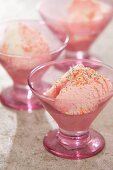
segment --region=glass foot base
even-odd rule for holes
[[[2,104],[10,108],[18,110],[22,111],[21,110],[25,111],[32,112],[32,110],[34,110],[41,109],[42,107],[42,106],[37,99],[32,93],[30,89],[29,88],[25,88],[24,86],[24,88],[12,86],[12,87],[7,88],[2,91],[1,96],[1,100]]]
[[[89,130],[90,139],[84,146],[84,147],[77,148],[79,147],[72,149],[66,149],[61,143],[58,136],[59,130],[54,130],[49,132],[44,138],[43,142],[44,146],[46,149],[46,150],[55,155],[59,157],[70,159],[82,159],[94,156],[95,155],[101,151],[104,147],[105,146],[105,142],[103,136],[94,130],[92,129]]]

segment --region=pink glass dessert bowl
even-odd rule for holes
[[[9,107],[14,109],[21,110],[31,111],[35,109],[38,109],[42,107],[37,99],[33,94],[28,85],[27,80],[28,75],[31,70],[38,65],[56,59],[64,49],[66,46],[68,42],[68,36],[64,33],[62,37],[54,34],[43,21],[27,20],[19,20],[15,21],[11,21],[5,22],[0,24],[0,62],[1,64],[5,69],[11,78],[13,82],[13,85],[3,90],[1,94],[1,102],[5,105]]]
[[[99,59],[94,55],[92,55],[88,53],[89,49],[92,44],[97,38],[108,24],[112,18],[113,16],[113,1],[111,0],[70,0],[56,0],[43,0],[40,5],[39,9],[38,10],[40,14],[45,21],[54,32],[57,32],[59,27],[59,34],[62,29],[66,31],[68,33],[69,37],[70,38],[69,43],[66,49],[67,51],[67,58],[71,56],[71,57],[75,57],[79,59],[90,59]]]
[[[103,136],[99,133],[91,128],[91,124],[106,105],[113,95],[113,89],[112,85],[113,81],[113,70],[111,67],[107,66],[102,63],[95,63],[101,65],[96,71],[101,74],[107,77],[106,82],[108,81],[109,78],[109,84],[105,84],[104,80],[97,88],[96,86],[96,91],[91,87],[87,89],[85,87],[85,91],[79,90],[79,94],[75,101],[73,98],[73,93],[70,93],[70,95],[65,95],[63,99],[63,96],[67,90],[71,89],[70,86],[65,88],[60,94],[60,98],[56,98],[52,97],[60,90],[61,86],[57,84],[54,86],[53,85],[64,73],[62,69],[57,71],[56,66],[63,67],[67,68],[68,71],[70,67],[81,63],[81,60],[73,60],[75,59],[67,60],[60,61],[55,61],[36,67],[30,74],[28,79],[28,83],[31,89],[40,101],[44,107],[56,122],[60,129],[52,130],[44,137],[43,144],[47,151],[53,154],[63,158],[74,159],[81,159],[90,157],[95,155],[101,151],[105,147],[105,142]],[[51,97],[47,95],[49,90],[42,88],[44,82],[51,84],[51,86],[57,89],[53,92],[53,96]],[[80,108],[80,104],[84,101],[86,102],[84,104],[86,107],[84,114],[83,113],[77,114],[77,109],[75,108]],[[86,59],[82,59],[85,67],[94,65],[93,61]],[[68,111],[73,110],[75,114],[65,114],[65,109],[68,109]],[[81,97],[81,103],[79,100],[81,95],[88,97],[83,101]],[[39,76],[42,72],[43,74],[39,82]],[[103,93],[103,89],[108,92],[102,96]],[[91,107],[90,112],[87,111],[87,107]],[[100,97],[95,96],[96,92]],[[43,71],[47,69],[48,70],[46,73]],[[72,109],[74,105],[75,109]],[[92,95],[92,99],[90,98]],[[93,89],[95,92],[94,94]],[[76,95],[77,97],[77,92]]]

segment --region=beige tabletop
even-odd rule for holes
[[[45,150],[42,143],[44,135],[51,129],[58,127],[55,123],[44,110],[36,111],[32,113],[28,113],[15,111],[9,109],[0,104],[0,170],[113,170],[113,100],[111,100],[107,106],[101,114],[97,117],[92,126],[104,136],[106,143],[106,145],[103,151],[94,157],[82,160],[68,160],[56,157],[49,153]],[[11,18],[12,19],[18,18],[37,19],[38,15],[35,9],[37,4],[38,0],[0,0],[0,21],[6,20]],[[91,49],[91,52],[97,55],[106,63],[113,66],[113,21],[112,21],[98,39],[93,45]],[[0,65],[0,91],[5,87],[6,87],[12,83],[10,78],[2,67]]]

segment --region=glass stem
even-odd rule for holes
[[[14,92],[16,96],[17,94],[19,98],[21,98],[21,94],[23,98],[28,100],[32,100],[30,99],[34,97],[34,96],[31,90],[30,91],[30,87],[27,85],[13,84],[12,90],[13,88],[13,94]]]
[[[76,133],[67,132],[63,131],[65,130],[59,129],[58,133],[58,137],[61,144],[62,145],[67,149],[71,149],[84,148],[90,140],[90,136],[89,131],[76,132]]]
[[[31,88],[27,85],[23,85],[14,83],[13,86],[13,87],[16,91],[16,89],[20,89],[23,90],[21,89],[26,90],[24,89],[28,90]]]
[[[90,58],[90,54],[89,56],[88,51],[74,51],[76,52],[72,51],[66,51],[67,58],[71,58],[82,59],[89,59]]]

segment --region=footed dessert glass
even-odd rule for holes
[[[102,98],[98,99],[97,98],[93,98],[91,102],[93,103],[97,100],[98,101],[98,105],[90,112],[85,114],[79,115],[72,115],[66,114],[58,110],[56,106],[56,101],[57,99],[50,97],[47,96],[47,89],[43,88],[43,82],[48,83],[52,86],[55,82],[59,78],[65,73],[61,71],[56,69],[56,66],[60,66],[59,69],[60,67],[65,65],[65,69],[66,67],[68,71],[71,65],[72,66],[81,63],[81,60],[75,60],[71,59],[71,60],[66,59],[62,61],[57,61],[46,63],[48,64],[41,65],[35,68],[30,74],[28,79],[28,83],[30,87],[33,92],[41,102],[45,108],[56,122],[58,124],[59,128],[60,129],[51,130],[44,138],[43,142],[45,149],[53,154],[63,158],[74,159],[81,159],[93,156],[100,152],[104,147],[105,143],[103,136],[99,133],[91,128],[90,128],[92,123],[98,115],[101,112],[113,95],[113,90],[112,90],[106,95]],[[97,69],[98,73],[105,75],[113,84],[113,70],[112,68],[101,63],[101,65],[99,62],[100,67],[98,68]],[[93,61],[85,59],[83,60],[84,66],[90,66],[94,65]],[[66,106],[71,104],[75,102],[71,100],[70,101],[70,96],[68,101],[67,100],[65,102]],[[42,72],[43,74],[39,82],[39,76]],[[44,71],[45,69],[49,70],[45,73]],[[62,103],[62,100],[66,100],[61,98],[60,102]],[[89,101],[86,100],[86,102],[89,102]]]
[[[63,36],[57,36],[47,27],[45,23],[41,21],[25,20],[19,20],[17,21],[10,21],[3,23],[0,24],[0,49],[2,48],[6,31],[6,27],[7,29],[9,25],[12,25],[9,27],[11,27],[16,24],[14,23],[20,22],[25,25],[34,29],[36,29],[41,32],[43,36],[44,36],[49,47],[49,53],[43,55],[35,54],[35,56],[31,56],[29,55],[29,49],[25,48],[28,52],[26,56],[18,54],[18,50],[18,49],[22,47],[20,42],[20,47],[16,46],[15,45],[15,50],[17,47],[17,51],[14,53],[6,53],[1,50],[0,51],[0,62],[7,72],[11,78],[13,82],[13,85],[3,90],[1,94],[1,102],[5,105],[11,108],[19,110],[25,110],[31,112],[32,110],[41,108],[42,106],[37,99],[33,94],[28,85],[27,80],[28,75],[33,68],[40,64],[56,59],[57,57],[63,50],[66,46],[68,42],[68,37],[64,32]],[[8,44],[9,42],[9,49],[13,48],[12,46],[13,40],[16,44],[16,40],[21,41],[23,45],[25,43],[19,39],[17,34],[17,40],[13,33],[13,31],[9,34],[13,36],[9,38],[11,39],[9,40],[7,37]],[[40,43],[39,46],[36,43],[36,48],[40,48]],[[32,36],[31,33],[28,35]],[[29,38],[27,36],[28,40],[29,42]],[[39,78],[39,80],[41,76],[40,74]],[[10,42],[8,41],[11,41],[11,45]],[[47,85],[46,83],[45,88]],[[13,29],[14,28],[10,28],[11,29]],[[26,37],[26,32],[25,35]]]
[[[84,0],[86,1],[78,0],[71,0],[73,1],[67,0],[43,0],[40,4],[38,10],[41,16],[51,29],[52,29],[56,34],[58,30],[60,35],[61,32],[60,32],[63,28],[68,34],[70,39],[67,47],[66,48],[67,55],[65,57],[67,58],[72,57],[70,58],[87,59],[96,59],[100,60],[96,56],[88,53],[89,49],[93,42],[94,42],[104,29],[112,18],[113,16],[113,1],[111,0],[95,0],[97,1],[89,0]]]

